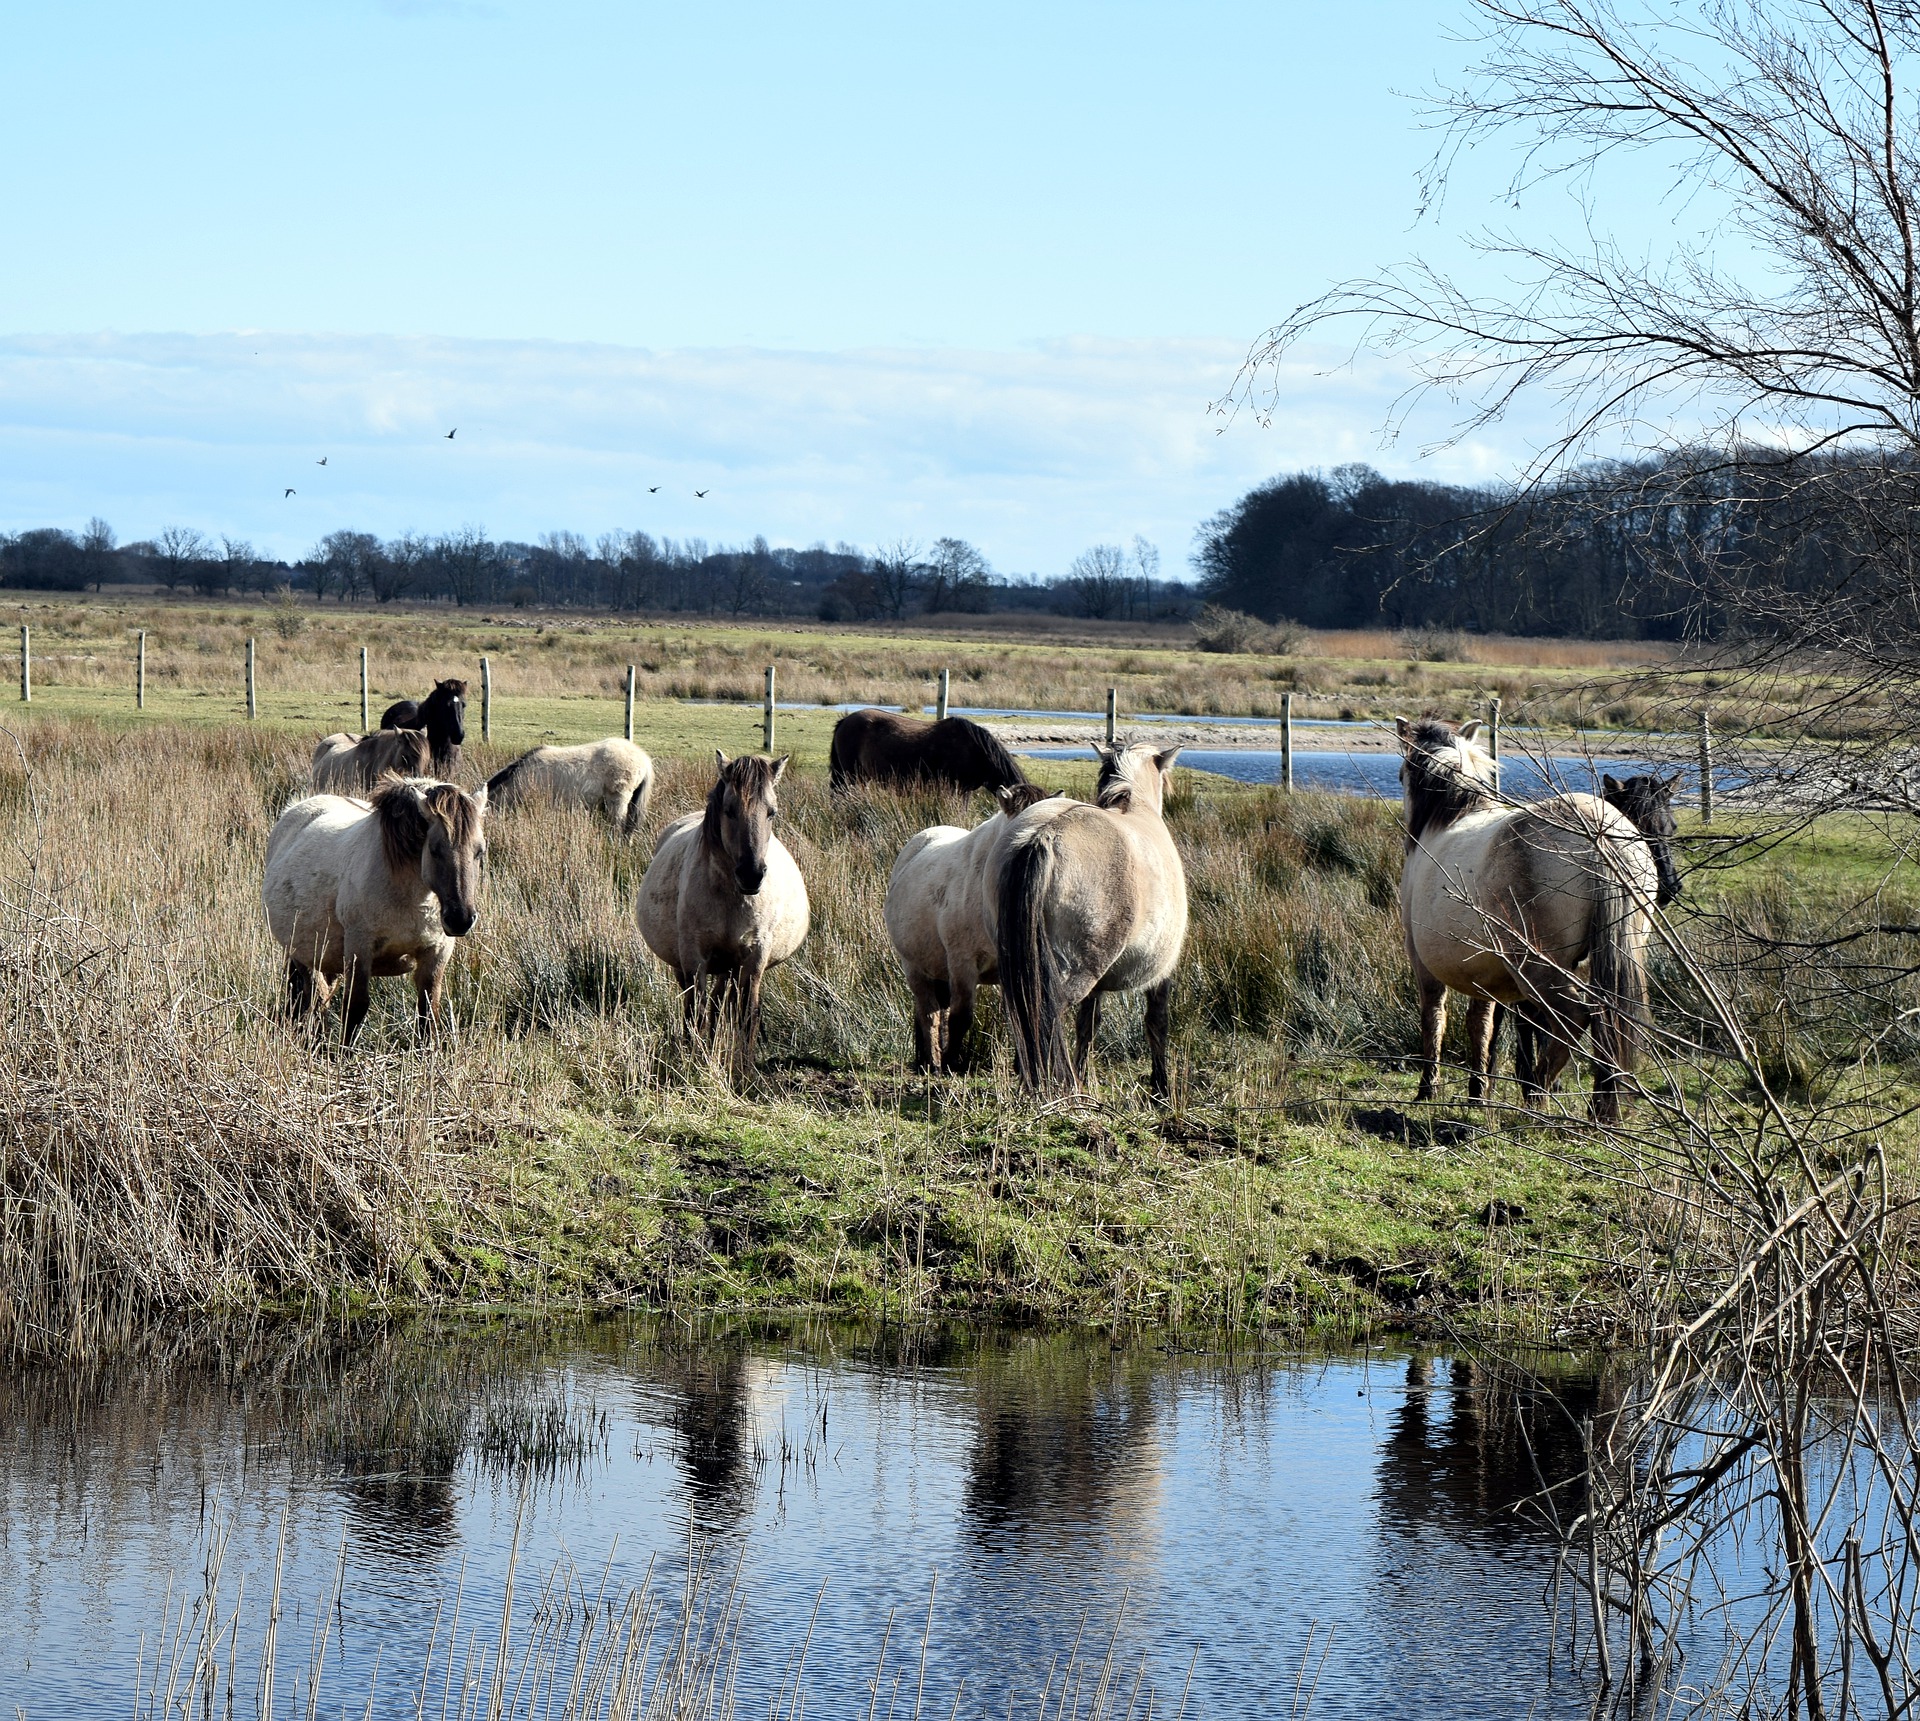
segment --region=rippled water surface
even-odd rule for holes
[[[1192,1667],[1188,1716],[1291,1715],[1303,1672],[1315,1716],[1585,1715],[1589,1695],[1573,1677],[1547,1681],[1549,1536],[1522,1501],[1573,1468],[1572,1419],[1590,1400],[1578,1378],[1523,1389],[1450,1357],[1391,1349],[1321,1358],[1172,1356],[1148,1340],[953,1334],[908,1343],[843,1332],[705,1334],[625,1319],[532,1334],[491,1329],[259,1346],[245,1356],[129,1366],[90,1381],[17,1373],[0,1386],[5,1448],[0,1557],[8,1573],[0,1694],[30,1718],[123,1714],[171,1594],[198,1594],[210,1543],[224,1532],[223,1586],[265,1598],[285,1525],[286,1664],[304,1666],[345,1550],[321,1713],[361,1715],[377,1651],[374,1715],[411,1715],[435,1605],[494,1630],[517,1512],[522,1518],[521,1594],[562,1555],[597,1582],[679,1581],[691,1536],[741,1568],[746,1617],[739,1713],[762,1713],[818,1603],[805,1669],[808,1714],[864,1716],[880,1641],[894,1615],[885,1684],[907,1667],[897,1715],[909,1714],[930,1587],[939,1574],[926,1660],[926,1714],[1034,1715],[1044,1682],[1083,1628],[1101,1646],[1119,1624],[1118,1663],[1142,1680],[1137,1714],[1173,1715]],[[241,1669],[258,1659],[256,1611],[236,1648]]]

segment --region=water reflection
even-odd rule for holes
[[[930,1581],[941,1574],[927,1657],[928,1712],[974,1714],[1034,1713],[1045,1676],[1083,1630],[1108,1633],[1126,1598],[1128,1670],[1169,1714],[1192,1666],[1191,1714],[1264,1713],[1335,1627],[1313,1714],[1584,1714],[1580,1689],[1541,1690],[1549,1626],[1540,1602],[1552,1546],[1541,1520],[1514,1508],[1579,1467],[1575,1425],[1594,1389],[1577,1376],[1543,1385],[1427,1354],[1197,1359],[1090,1336],[736,1328],[695,1335],[637,1318],[558,1328],[393,1329],[166,1357],[87,1380],[19,1374],[0,1384],[0,1548],[17,1577],[0,1646],[0,1691],[34,1718],[120,1709],[170,1580],[197,1582],[216,1519],[228,1537],[226,1581],[266,1595],[283,1521],[292,1611],[330,1596],[342,1540],[348,1549],[332,1691],[359,1714],[376,1653],[389,1715],[410,1715],[434,1605],[496,1618],[516,1529],[534,1577],[564,1552],[596,1581],[638,1582],[652,1560],[664,1593],[674,1593],[693,1533],[721,1538],[748,1597],[754,1655],[740,1673],[740,1713],[765,1709],[788,1653],[811,1628],[807,1706],[818,1714],[864,1713],[880,1640],[894,1617],[891,1656],[917,1662]],[[570,1448],[555,1428],[592,1412],[606,1428]],[[258,1631],[243,1625],[238,1656],[257,1659]]]

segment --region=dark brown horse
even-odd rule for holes
[[[1606,773],[1602,778],[1603,798],[1632,821],[1651,850],[1658,876],[1657,905],[1664,907],[1684,893],[1683,881],[1674,862],[1671,843],[1679,831],[1671,809],[1672,794],[1680,779],[1679,771],[1663,776],[1638,774],[1621,781]]]
[[[464,679],[451,678],[438,681],[429,695],[421,701],[404,700],[394,703],[381,715],[380,729],[420,729],[426,732],[431,743],[433,769],[438,776],[449,777],[458,765],[460,747],[465,738],[464,711],[468,683]]]
[[[965,791],[1023,786],[1027,780],[1021,768],[998,739],[981,725],[954,715],[932,722],[880,709],[864,709],[843,715],[834,728],[830,757],[830,783],[835,791],[860,781],[900,784],[923,781],[947,784]]]

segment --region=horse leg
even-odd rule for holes
[[[1089,1072],[1090,1052],[1098,1027],[1100,1012],[1100,992],[1089,992],[1079,1005],[1076,1014],[1075,1046],[1071,1074],[1076,1088],[1084,1083]]]
[[[1171,1015],[1172,977],[1147,989],[1145,993],[1145,1027],[1149,1046],[1151,1070],[1150,1085],[1153,1096],[1164,1103],[1171,1096],[1167,1057]]]
[[[914,1005],[914,1070],[927,1071],[940,1067],[940,1054],[941,1006],[936,984],[931,977],[917,973],[908,976]]]
[[[1484,1103],[1488,1095],[1491,1077],[1493,1036],[1497,1025],[1498,1006],[1491,1001],[1477,998],[1470,1002],[1466,1019],[1469,1077],[1469,1100],[1475,1103]]]
[[[973,1062],[971,1041],[976,1004],[977,982],[971,970],[952,974],[949,983],[949,1005],[945,1021],[944,1067],[951,1072],[964,1073],[970,1070]]]
[[[342,1039],[343,1048],[352,1046],[370,1006],[371,994],[371,955],[367,950],[350,947],[347,953],[343,976],[344,989]]]
[[[286,979],[286,1007],[289,1018],[297,1023],[305,1020],[313,1013],[315,1006],[315,976],[311,967],[289,956]]]
[[[1424,968],[1415,958],[1414,971],[1421,1012],[1421,1075],[1415,1101],[1428,1101],[1434,1097],[1447,1018],[1447,997],[1445,985]]]
[[[766,969],[757,966],[738,970],[734,981],[737,1018],[738,1074],[743,1078],[753,1073],[761,1012],[761,991]]]
[[[431,1041],[437,1037],[445,968],[443,962],[436,958],[422,958],[416,961],[414,977],[416,988],[416,1038]]]

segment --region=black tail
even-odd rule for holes
[[[1593,994],[1591,1034],[1595,1069],[1593,1112],[1597,1122],[1617,1123],[1622,1091],[1635,1068],[1648,997],[1643,938],[1638,927],[1643,909],[1603,843],[1595,883],[1594,916],[1589,943],[1589,981]]]
[[[517,776],[533,755],[531,751],[510,763],[487,781],[486,788],[490,810],[511,805]]]
[[[1062,987],[1058,961],[1049,941],[1045,923],[1045,904],[1054,864],[1053,848],[1044,831],[1034,838],[1014,845],[1002,866],[997,941],[998,970],[1004,1004],[1011,1023],[1017,1068],[1031,1090],[1047,1091],[1070,1083],[1071,1069],[1063,1027]]]

